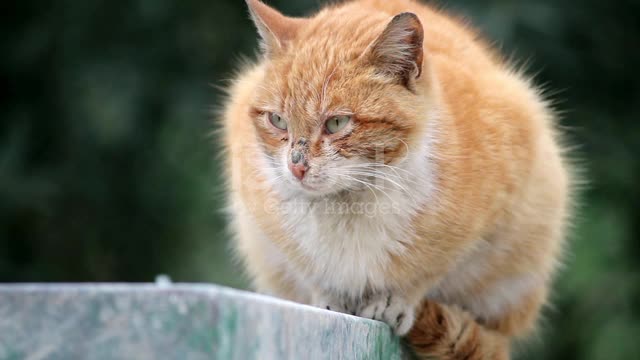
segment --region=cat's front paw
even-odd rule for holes
[[[382,321],[390,325],[396,334],[400,336],[407,334],[412,327],[415,320],[415,307],[409,303],[402,297],[387,293],[374,296],[364,299],[356,311],[356,315],[362,317]]]
[[[316,295],[313,299],[313,306],[332,311],[337,312],[350,314],[354,315],[355,313],[352,306],[342,299],[337,298],[320,296]]]

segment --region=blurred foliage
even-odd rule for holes
[[[178,281],[205,281],[240,287],[247,286],[239,266],[232,263],[224,226],[222,182],[211,108],[220,102],[220,90],[242,56],[255,54],[256,37],[242,0],[141,0],[119,1],[24,0],[3,3],[0,30],[0,281],[150,281],[157,273],[166,273]],[[526,60],[530,74],[553,95],[570,139],[589,183],[580,199],[581,207],[568,253],[565,270],[561,273],[539,340],[523,348],[522,359],[627,359],[640,354],[640,217],[640,133],[638,65],[640,61],[640,1],[555,0],[507,1],[451,0],[442,6],[465,15],[514,59]],[[319,6],[317,0],[269,2],[290,15],[300,15]]]

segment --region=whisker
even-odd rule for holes
[[[373,190],[371,189],[372,187],[379,191],[388,198],[391,202],[395,201],[385,190],[378,185],[372,184],[361,180],[346,174],[339,174],[336,176],[342,176],[363,184],[369,188],[372,192],[375,198],[377,203],[379,200],[377,196]]]
[[[385,178],[390,177],[391,177],[399,181],[412,183],[414,184],[418,184],[415,180],[410,178],[407,176],[402,176],[394,172],[393,174],[382,171],[377,169],[363,168],[356,168],[352,169],[347,169],[344,171],[356,171],[365,172],[369,173],[373,175],[378,175]]]
[[[346,172],[346,173],[354,175],[359,175],[370,176],[379,179],[387,181],[398,187],[401,190],[410,195],[410,191],[406,187],[391,179],[385,176],[380,176],[380,174],[367,172],[349,171],[350,172]]]
[[[364,181],[359,180],[354,177],[344,174],[339,174],[336,176],[345,177],[348,179],[355,181],[364,185],[369,189],[374,196],[376,200],[376,202],[378,202],[378,198],[377,195],[374,190],[371,186],[372,185]]]

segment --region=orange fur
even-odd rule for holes
[[[530,333],[544,304],[560,255],[570,208],[571,175],[554,130],[554,114],[531,83],[493,52],[473,31],[447,15],[411,0],[359,0],[327,7],[305,20],[287,18],[256,0],[248,1],[264,43],[265,56],[238,74],[225,107],[224,128],[231,210],[238,249],[258,290],[297,301],[321,305],[339,298],[349,312],[370,314],[364,301],[382,294],[411,310],[397,316],[396,323],[408,317],[414,326],[408,336],[420,355],[453,358],[508,358],[509,340]],[[368,200],[381,206],[385,195],[394,199],[406,190],[424,194],[415,210],[400,209],[400,221],[406,214],[407,226],[380,224],[380,231],[390,231],[380,244],[360,239],[323,239],[332,229],[306,224],[309,208],[298,209],[296,214],[283,212],[283,205],[300,198],[316,207],[321,198],[351,204],[370,190],[377,198]],[[329,180],[318,180],[324,192],[286,191],[300,185],[285,174],[275,178],[270,167],[285,168],[285,159],[298,148],[309,162],[309,184],[339,157],[340,161],[378,161],[376,170],[392,165],[396,175],[385,173],[386,179],[403,188],[390,193],[369,187],[337,189]],[[380,223],[351,214],[333,220],[344,231],[377,239],[374,227]],[[324,263],[346,253],[358,255],[347,268],[362,272],[362,278],[342,279],[337,265]],[[328,117],[345,114],[352,117],[344,132],[329,134],[322,128]],[[269,113],[283,114],[289,129],[280,131],[269,123]],[[409,165],[407,159],[424,156],[424,166]],[[283,176],[292,183],[278,191]],[[319,238],[317,251],[305,244]],[[428,153],[419,153],[428,136]],[[309,224],[325,224],[324,219],[311,219]],[[420,50],[410,46],[414,43],[422,44]],[[309,231],[309,239],[299,234]],[[288,217],[298,219],[288,224]]]

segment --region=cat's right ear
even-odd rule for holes
[[[423,60],[423,27],[418,17],[414,13],[406,12],[395,16],[376,40],[373,45],[370,54],[370,59],[382,73],[396,79],[408,85],[414,80],[420,77],[422,72]]]
[[[252,19],[262,39],[261,46],[264,53],[269,55],[285,48],[289,42],[294,39],[299,28],[304,23],[305,19],[287,17],[276,10],[270,7],[258,0],[246,0],[250,13]]]

